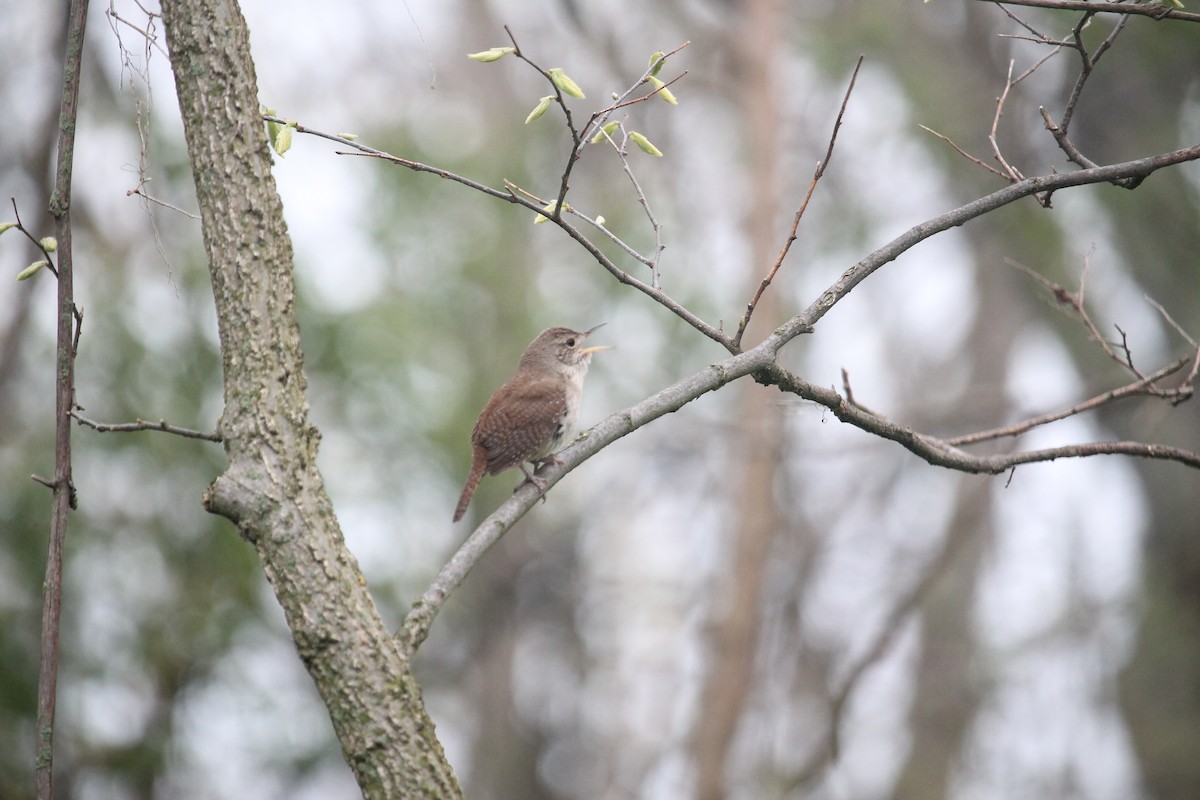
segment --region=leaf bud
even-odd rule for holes
[[[610,138],[620,125],[620,121],[609,121],[591,138],[590,142],[594,144],[604,141],[606,138]]]
[[[655,157],[662,157],[663,153],[641,133],[635,131],[629,133],[629,138],[644,152]]]
[[[566,74],[562,68],[552,68],[547,71],[554,85],[562,92],[575,98],[584,99],[586,96],[581,88]]]
[[[665,54],[661,51],[656,51],[651,55],[649,62],[650,71],[649,72],[649,76],[656,76],[660,71],[665,61]]]
[[[493,47],[493,48],[475,53],[468,54],[468,58],[483,63],[488,63],[496,61],[505,56],[515,52],[515,47]]]
[[[48,266],[49,262],[45,260],[41,260],[32,263],[17,275],[17,281],[24,281],[31,277],[43,267]]]
[[[678,105],[678,101],[670,90],[666,87],[665,83],[656,77],[651,76],[647,79],[657,92],[658,96],[670,104],[674,105]]]
[[[525,119],[525,124],[528,124],[542,117],[550,107],[551,103],[555,100],[555,95],[550,95],[540,98],[538,103]]]

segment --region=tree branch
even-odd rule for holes
[[[71,462],[70,413],[74,404],[74,366],[76,347],[76,323],[78,315],[73,296],[72,230],[70,213],[73,161],[83,48],[88,0],[71,0],[68,12],[55,181],[49,207],[54,220],[58,251],[57,296],[58,308],[55,405],[55,476],[53,482],[53,507],[44,585],[37,711],[37,735],[35,753],[35,781],[38,800],[53,800],[53,749],[57,686],[61,607],[63,549],[67,533],[69,512],[76,504]]]
[[[737,327],[733,342],[736,347],[740,348],[743,336],[755,309],[763,294],[773,281],[797,237],[798,226],[814,193],[817,184],[823,176],[832,157],[838,133],[840,130],[848,103],[865,57],[860,55],[855,66],[833,127],[824,159],[819,162],[799,209],[796,213],[788,237],[775,262],[765,278],[760,283]]]
[[[1175,461],[1200,470],[1200,453],[1172,446],[1126,441],[1085,443],[1023,452],[977,456],[960,449],[947,440],[921,433],[847,401],[834,390],[815,386],[777,365],[755,372],[755,380],[766,385],[771,385],[828,408],[838,419],[877,436],[897,442],[929,464],[974,474],[999,474],[1019,465],[1060,459],[1116,454],[1143,458]]]
[[[1200,158],[1200,145],[1155,156],[1089,170],[1028,178],[909,229],[850,268],[809,307],[783,324],[758,346],[712,364],[626,410],[612,414],[558,454],[559,462],[538,472],[547,489],[580,464],[616,440],[730,382],[752,373],[757,382],[774,386],[830,409],[841,421],[900,444],[933,465],[971,473],[999,474],[1019,464],[1109,453],[1172,460],[1200,469],[1200,454],[1169,446],[1131,442],[1095,443],[996,456],[974,456],[938,438],[919,433],[846,401],[834,390],[821,388],[802,380],[774,362],[779,351],[797,336],[811,332],[818,320],[868,276],[925,239],[1037,192],[1105,182],[1131,175],[1144,177],[1161,168]],[[420,647],[445,599],[489,548],[532,507],[542,492],[531,486],[522,486],[477,528],[449,560],[410,611],[396,636],[409,656]]]
[[[1105,0],[1094,2],[1090,0],[999,0],[976,0],[1001,5],[1010,5],[1069,11],[1079,11],[1087,13],[1100,13],[1150,17],[1155,20],[1175,20],[1189,22],[1200,22],[1200,13],[1188,12],[1150,3],[1109,2]]]
[[[102,433],[112,432],[160,431],[184,437],[220,443],[222,439],[220,432],[203,432],[171,425],[164,420],[157,422],[149,422],[139,419],[132,423],[99,423],[84,417],[73,410],[70,415],[80,424]]]

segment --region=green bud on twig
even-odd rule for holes
[[[468,54],[468,58],[484,63],[488,63],[496,61],[505,56],[515,52],[515,47],[495,47],[484,51]]]
[[[674,105],[678,105],[678,101],[670,90],[666,87],[665,83],[656,77],[651,76],[646,79],[657,91],[658,96],[670,104]]]
[[[566,75],[562,68],[551,68],[547,72],[555,86],[564,93],[576,98],[584,99],[586,96],[580,87],[570,77]]]
[[[620,121],[609,121],[591,138],[590,142],[594,144],[604,141],[607,138],[611,137],[620,125]]]
[[[549,217],[545,214],[552,214],[555,210],[557,205],[557,201],[553,201],[542,208],[544,214],[538,214],[534,221],[534,224],[540,224],[549,221]],[[564,203],[563,210],[568,211],[572,210],[569,203]]]
[[[549,108],[552,102],[556,99],[554,94],[540,98],[539,102],[526,118],[525,125],[540,118]]]
[[[41,260],[32,263],[18,274],[17,281],[24,281],[31,277],[42,268],[48,266],[49,262],[45,260]]]
[[[43,238],[39,241],[39,245],[48,253],[55,252],[57,249],[57,241],[53,236],[48,236]]]
[[[644,152],[655,157],[662,157],[663,153],[641,133],[635,131],[629,133],[629,138]]]
[[[650,69],[649,76],[656,76],[660,71],[665,61],[665,54],[661,51],[656,51],[650,58],[649,63]]]

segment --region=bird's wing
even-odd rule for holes
[[[561,382],[550,378],[529,380],[527,376],[520,376],[522,380],[512,379],[499,389],[477,423],[473,438],[487,453],[487,473],[494,474],[542,455],[558,428],[566,410],[566,396]]]

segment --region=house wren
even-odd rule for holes
[[[453,517],[455,522],[461,519],[484,474],[496,474],[513,467],[519,467],[529,481],[543,488],[541,482],[525,467],[525,462],[546,462],[561,445],[569,442],[578,420],[583,382],[593,352],[610,348],[603,346],[582,347],[583,342],[600,324],[585,331],[577,331],[562,327],[551,328],[540,333],[522,354],[516,373],[495,392],[480,414],[472,432],[472,467]]]

